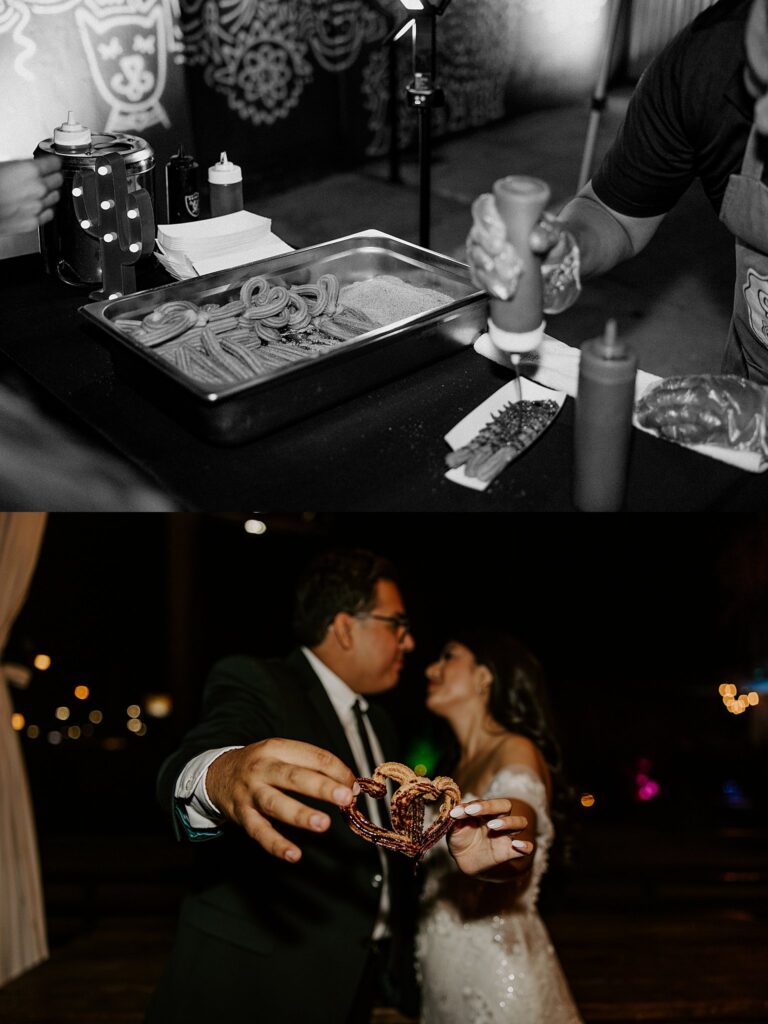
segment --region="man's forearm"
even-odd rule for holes
[[[585,278],[605,273],[618,264],[635,255],[636,251],[626,230],[605,208],[595,200],[584,196],[577,196],[562,209],[557,218],[574,236],[579,247],[581,276]]]

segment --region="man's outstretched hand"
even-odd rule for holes
[[[301,850],[281,834],[273,825],[274,821],[315,832],[325,832],[330,825],[330,816],[304,804],[288,793],[310,797],[338,806],[346,806],[352,802],[355,777],[351,770],[333,754],[319,747],[299,741],[274,738],[223,753],[209,766],[206,777],[206,789],[210,799],[223,815],[244,828],[248,835],[272,855],[293,862],[300,860]]]

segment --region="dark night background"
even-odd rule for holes
[[[290,647],[291,590],[299,570],[315,552],[331,544],[365,545],[396,561],[417,642],[396,691],[385,698],[415,752],[419,738],[440,742],[440,732],[422,711],[424,671],[455,623],[487,621],[504,626],[527,642],[544,663],[572,784],[597,798],[589,818],[669,816],[679,824],[754,814],[764,798],[764,749],[757,745],[764,706],[734,717],[726,712],[716,691],[722,681],[744,682],[763,668],[768,560],[768,518],[723,524],[706,519],[581,519],[575,522],[505,517],[336,516],[307,514],[262,516],[268,528],[260,537],[244,532],[244,515],[51,515],[29,599],[14,629],[5,659],[28,664],[41,650],[52,657],[51,669],[35,672],[28,691],[14,691],[15,708],[42,731],[35,740],[22,733],[41,839],[60,833],[163,832],[164,822],[153,796],[153,779],[161,759],[195,717],[205,674],[215,659],[230,652],[281,653]],[[153,692],[172,693],[175,713],[167,720],[148,719],[144,737],[126,732],[126,707]],[[639,758],[649,758],[661,793],[645,805],[635,799],[633,776]],[[87,712],[97,706],[105,715],[90,737],[46,743],[49,730],[87,722]],[[91,696],[83,703],[70,696],[77,682],[89,685]],[[54,708],[64,704],[73,712],[66,723],[55,722]]]

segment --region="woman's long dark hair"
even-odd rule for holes
[[[558,835],[560,859],[566,862],[570,861],[571,847],[570,809],[573,799],[573,792],[565,777],[560,746],[554,726],[544,672],[539,661],[525,645],[513,636],[497,630],[475,628],[454,631],[450,639],[467,647],[473,654],[477,663],[486,667],[492,676],[487,708],[494,721],[509,732],[525,736],[533,742],[542,755],[549,769],[552,785],[550,812]],[[457,745],[452,753],[454,769],[458,758]]]

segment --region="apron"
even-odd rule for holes
[[[735,238],[736,275],[733,310],[727,343],[722,362],[722,372],[734,374],[768,385],[768,188],[762,181],[764,165],[758,149],[760,137],[754,124],[748,139],[740,173],[730,176],[719,217]]]

